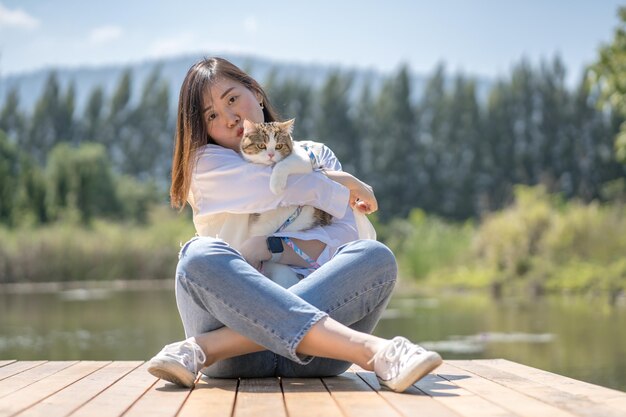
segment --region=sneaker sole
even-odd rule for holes
[[[396,392],[402,392],[409,388],[413,384],[428,374],[442,364],[442,358],[437,352],[429,352],[425,355],[429,355],[424,360],[417,363],[413,368],[406,371],[404,376],[391,380],[385,381],[378,378],[380,384]]]
[[[147,369],[149,373],[156,377],[186,388],[194,387],[196,376],[191,374],[186,368],[179,364],[161,360],[153,360],[150,361],[148,369]]]

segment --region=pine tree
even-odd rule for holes
[[[42,94],[36,104],[29,128],[29,133],[24,142],[20,143],[20,148],[34,157],[36,161],[42,165],[44,164],[48,151],[58,142],[57,131],[56,131],[58,116],[60,112],[60,86],[55,72],[51,72],[48,77]]]
[[[14,214],[16,211],[16,200],[19,190],[19,156],[18,151],[14,144],[10,143],[8,138],[1,129],[0,132],[0,223],[12,225],[14,221]]]
[[[357,133],[357,139],[360,143],[360,158],[355,159],[355,175],[367,183],[371,183],[377,175],[373,168],[374,162],[374,153],[375,143],[379,138],[377,133],[378,131],[374,117],[376,111],[374,99],[372,96],[370,84],[367,80],[363,85],[356,108],[356,113],[354,126]]]
[[[419,163],[421,175],[417,177],[422,196],[420,206],[426,210],[441,213],[444,189],[445,173],[440,167],[446,152],[444,139],[448,133],[448,100],[445,90],[445,68],[443,64],[439,64],[427,82],[416,112],[419,122],[418,142],[421,148]]]
[[[122,144],[124,140],[128,140],[128,132],[131,115],[130,102],[132,86],[132,71],[128,67],[122,74],[112,97],[103,133],[104,138],[102,142],[107,149],[114,168],[119,171],[123,163],[124,157],[122,149]]]
[[[165,182],[168,169],[168,151],[171,145],[173,132],[169,129],[169,90],[166,82],[161,76],[161,67],[156,67],[149,76],[144,83],[140,101],[130,114],[125,134],[121,135],[119,145],[121,152],[121,172],[144,180],[155,178],[161,182]]]
[[[104,127],[104,122],[103,118],[104,114],[104,92],[102,87],[99,86],[93,89],[87,101],[82,120],[82,125],[79,143],[82,142],[93,142],[105,144],[103,131]]]
[[[379,128],[379,140],[375,142],[373,151],[374,157],[373,165],[377,175],[372,183],[377,194],[380,210],[380,219],[385,220],[395,216],[406,216],[412,207],[420,204],[422,189],[418,195],[414,170],[419,152],[416,137],[416,123],[414,110],[410,101],[411,89],[408,67],[402,66],[396,74],[385,81],[376,104],[376,121]]]
[[[9,141],[15,143],[24,135],[25,123],[25,118],[19,107],[19,94],[17,88],[13,87],[7,94],[4,105],[0,114],[0,130],[4,131],[7,136]]]
[[[288,119],[295,118],[294,133],[294,139],[299,140],[307,139],[316,140],[317,138],[313,137],[314,127],[313,106],[313,91],[311,86],[297,79],[283,79],[279,81],[279,77],[275,68],[269,74],[264,84],[266,92],[282,119]]]
[[[314,126],[315,126],[314,137],[331,148],[342,164],[344,170],[358,176],[357,167],[361,158],[361,148],[356,129],[350,113],[350,106],[349,95],[353,77],[336,72],[330,74],[327,78],[319,93],[319,108]]]

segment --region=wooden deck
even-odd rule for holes
[[[147,374],[144,362],[117,361],[113,362],[79,361],[0,361],[0,416],[129,416],[182,416],[259,417],[354,416],[358,417],[415,416],[446,417],[475,416],[626,417],[626,393],[594,385],[501,359],[494,360],[448,361],[405,393],[399,394],[381,389],[372,372],[353,369],[338,377],[317,379],[258,379],[224,380],[199,379],[193,390],[181,389]]]

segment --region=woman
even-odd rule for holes
[[[395,391],[402,391],[442,363],[439,354],[425,350],[402,337],[386,340],[371,334],[390,298],[397,274],[395,258],[389,249],[375,240],[360,240],[355,214],[374,212],[377,205],[372,189],[351,175],[341,172],[341,166],[327,147],[320,157],[326,171],[290,176],[284,193],[276,197],[269,190],[270,167],[245,162],[238,154],[244,118],[253,122],[276,121],[277,117],[264,91],[254,79],[226,60],[212,57],[191,66],[182,86],[179,99],[176,141],[173,159],[171,195],[172,206],[181,208],[189,201],[198,235],[182,246],[176,273],[176,298],[187,339],[167,346],[150,361],[149,373],[185,387],[192,387],[199,370],[209,377],[313,377],[337,375],[343,372],[353,363],[375,372],[381,384]],[[285,205],[312,205],[329,213],[335,218],[331,225],[300,232],[280,234],[270,237],[246,237],[249,214],[273,209]],[[270,260],[285,265],[305,277],[286,290],[259,272],[260,265]],[[322,265],[310,274],[308,259]]]

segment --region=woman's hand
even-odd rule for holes
[[[372,187],[348,173],[341,171],[325,171],[326,175],[331,179],[347,187],[350,191],[350,203],[351,207],[365,214],[370,214],[378,210],[378,205]]]
[[[354,188],[350,188],[350,204],[353,209],[356,209],[360,212],[366,214],[370,214],[378,210],[378,205],[372,187],[365,183],[355,178],[355,179],[359,184]]]
[[[241,246],[239,250],[242,255],[247,262],[256,269],[260,270],[263,261],[268,261],[272,256],[267,246],[266,237],[262,236],[254,236],[245,241]]]

